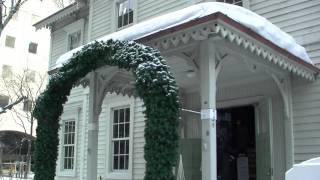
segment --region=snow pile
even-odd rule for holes
[[[105,36],[97,40],[106,41],[110,39],[119,40],[135,40],[155,33],[190,21],[196,19],[218,12],[222,13],[252,30],[275,44],[307,62],[313,64],[307,54],[305,49],[302,46],[298,45],[292,37],[278,28],[263,17],[242,7],[225,3],[213,2],[208,2],[195,5],[170,13],[150,19],[119,31]],[[83,45],[60,56],[57,61],[55,68],[61,67],[63,63],[67,62],[67,60],[71,58],[74,53],[82,49]]]
[[[285,180],[319,180],[320,178],[320,172],[319,174],[320,166],[320,157],[312,159],[305,161],[299,164],[295,164],[291,169],[287,171],[285,177],[286,175]]]

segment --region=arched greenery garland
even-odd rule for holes
[[[106,42],[96,42],[86,46],[80,51],[74,54],[68,63],[64,64],[50,79],[46,89],[37,100],[35,108],[33,112],[38,121],[36,147],[34,157],[35,180],[53,180],[55,175],[58,143],[59,118],[63,110],[63,105],[67,100],[71,89],[79,79],[83,77],[91,71],[106,65],[117,66],[124,69],[132,71],[136,79],[135,84],[135,89],[138,96],[143,99],[146,109],[144,113],[146,117],[145,138],[146,143],[144,148],[146,164],[146,169],[145,180],[174,180],[174,176],[172,172],[172,168],[176,163],[179,138],[178,126],[179,124],[179,111],[178,88],[174,79],[170,72],[166,62],[157,50],[132,42],[116,41],[110,40]]]

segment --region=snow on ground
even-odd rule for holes
[[[105,36],[97,40],[106,41],[110,39],[119,40],[129,40],[127,41],[138,39],[155,33],[190,21],[199,18],[218,12],[222,13],[254,31],[275,44],[307,62],[313,64],[303,47],[296,43],[294,39],[289,35],[281,30],[263,17],[249,10],[242,7],[225,3],[213,2],[208,2],[195,5],[170,13],[147,20],[111,34]],[[83,45],[60,56],[57,61],[55,66],[53,69],[60,67],[71,58],[74,53],[82,49]]]
[[[30,178],[26,179],[22,178],[8,177],[0,177],[0,180],[31,180],[34,178]]]

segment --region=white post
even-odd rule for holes
[[[96,72],[92,72],[91,74],[89,88],[90,89],[89,96],[89,109],[88,130],[88,134],[87,155],[87,180],[96,180],[97,178],[97,158],[98,138],[98,118],[97,107],[98,86],[99,86],[97,78],[97,74]]]
[[[212,41],[207,40],[200,43],[200,67],[201,101],[201,106],[202,136],[202,162],[201,166],[202,172],[202,180],[217,180],[217,155],[216,132],[216,67],[215,56],[216,50]]]
[[[288,77],[286,77],[284,81],[286,89],[287,103],[287,110],[285,110],[285,129],[286,153],[286,170],[288,170],[293,167],[294,161],[294,144],[293,125],[293,120],[292,93],[291,79],[289,75]]]

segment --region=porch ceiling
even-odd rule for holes
[[[274,69],[270,69],[270,71],[266,71],[266,66],[262,64],[256,63],[258,64],[251,63],[250,57],[244,60],[245,57],[238,57],[233,54],[229,53],[224,59],[224,63],[218,77],[217,82],[217,87],[220,88],[233,86],[238,85],[248,85],[260,81],[271,80],[272,78],[268,72],[272,72],[278,75],[285,75],[285,72],[281,72]],[[200,86],[200,80],[199,75],[195,67],[182,57],[178,55],[171,55],[166,58],[171,71],[177,82],[182,91],[189,92],[198,91]],[[194,62],[198,65],[198,59]]]

